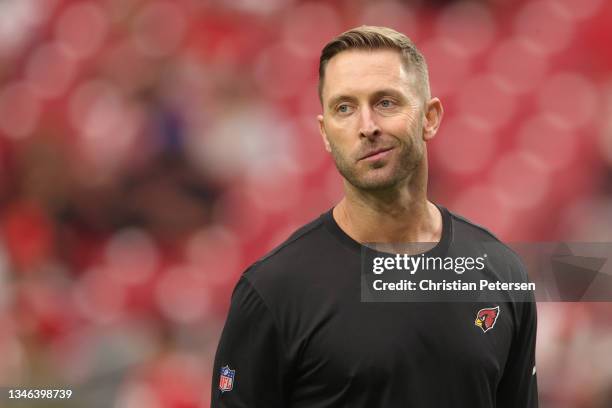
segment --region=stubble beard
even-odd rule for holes
[[[408,143],[402,143],[394,148],[400,151],[391,153],[400,156],[394,161],[381,160],[370,163],[363,163],[351,161],[351,159],[344,155],[330,142],[331,151],[336,167],[341,175],[354,187],[359,190],[371,192],[388,190],[396,188],[400,185],[414,173],[421,162],[424,154],[423,147],[418,145],[411,137]]]

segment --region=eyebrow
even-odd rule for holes
[[[385,88],[377,91],[373,93],[371,99],[377,99],[383,96],[387,95],[395,97],[402,100],[406,99],[406,96],[398,90],[390,88]],[[353,96],[340,94],[331,98],[327,106],[331,109],[338,103],[342,101],[349,101],[353,102],[358,99]]]
[[[334,107],[337,104],[342,101],[349,101],[353,102],[356,101],[356,98],[348,95],[344,95],[340,94],[342,95],[338,95],[331,98],[328,104],[328,106],[330,109]]]
[[[389,95],[395,97],[399,99],[406,99],[406,95],[399,91],[395,89],[390,88],[386,88],[375,92],[373,95],[373,99],[377,99],[383,96]]]

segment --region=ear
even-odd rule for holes
[[[317,115],[317,118],[319,126],[319,130],[323,140],[325,148],[327,152],[331,152],[331,149],[329,141],[327,137],[324,125],[324,120],[323,115]]]
[[[423,140],[428,141],[434,138],[440,126],[442,120],[443,114],[443,107],[440,101],[436,96],[428,101],[425,107],[423,126]]]

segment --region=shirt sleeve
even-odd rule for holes
[[[285,356],[284,345],[274,319],[266,304],[247,278],[243,276],[236,285],[232,297],[229,313],[218,345],[213,368],[211,398],[211,408],[240,408],[244,407],[255,408],[272,408],[285,406],[285,400],[288,362]]]
[[[537,322],[537,315],[536,302],[521,303],[522,314],[517,332],[512,344],[503,376],[498,386],[497,395],[497,408],[538,408],[538,395],[535,357]]]

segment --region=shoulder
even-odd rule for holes
[[[463,216],[452,211],[448,210],[453,224],[453,232],[456,239],[467,239],[471,240],[502,242],[490,230],[481,225],[477,224]]]
[[[484,250],[491,256],[495,258],[499,261],[503,261],[505,265],[513,266],[516,271],[526,278],[526,272],[522,261],[518,254],[508,244],[501,241],[495,234],[485,227],[474,222],[459,214],[449,211],[452,220],[453,242],[455,245],[469,247],[476,245]]]
[[[312,259],[320,255],[326,246],[324,240],[328,238],[322,215],[299,228],[295,231],[283,242],[256,261],[243,273],[243,277],[247,279],[256,288],[263,286],[276,286],[286,284],[288,279],[294,279],[308,270]]]
[[[257,261],[253,265],[264,265],[275,262],[281,262],[288,259],[286,258],[295,251],[301,251],[312,246],[315,246],[319,244],[318,236],[323,228],[323,222],[322,215],[297,229],[283,242],[271,250]]]
[[[463,216],[451,213],[453,225],[453,243],[457,248],[459,254],[466,252],[479,256],[486,255],[487,259],[486,264],[487,280],[514,283],[526,283],[531,282],[527,269],[519,254],[509,245],[503,242],[488,229],[469,220]],[[532,292],[519,292],[509,291],[504,293],[513,304],[512,308],[518,308],[513,313],[515,325],[522,320],[522,310],[527,310],[535,308],[535,298]],[[476,255],[472,252],[476,248]]]

